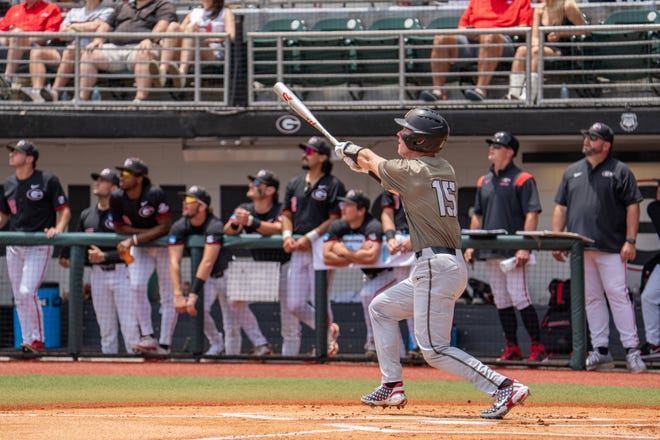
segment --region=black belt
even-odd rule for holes
[[[430,247],[431,251],[435,254],[441,254],[456,255],[456,249],[452,248],[444,247],[437,247],[433,246],[435,247]],[[423,251],[418,251],[415,253],[416,257],[416,258],[420,258],[422,255]]]
[[[103,271],[114,271],[116,267],[116,265],[114,264],[98,264],[97,266]]]

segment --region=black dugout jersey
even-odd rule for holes
[[[340,215],[337,197],[345,196],[346,190],[344,184],[338,179],[331,175],[325,175],[312,187],[307,188],[305,175],[294,177],[287,185],[284,199],[283,212],[292,212],[294,234],[305,234],[328,219],[331,214]]]
[[[133,200],[128,198],[123,189],[120,189],[112,193],[110,200],[110,209],[115,227],[121,225],[129,225],[136,228],[148,229],[158,225],[158,221],[171,215],[170,208],[163,190],[158,186],[148,185],[143,187],[142,191],[138,199]]]
[[[14,175],[8,177],[4,183],[3,191],[0,197],[0,211],[11,216],[9,221],[10,231],[23,232],[42,232],[46,229],[56,225],[56,212],[68,206],[68,201],[60,182],[56,176],[36,169],[28,179],[20,180]]]
[[[203,235],[205,244],[210,245],[216,244],[222,246],[224,234],[223,230],[224,224],[220,219],[213,215],[209,215],[201,226],[195,226],[190,223],[190,219],[183,217],[179,219],[172,225],[169,236],[168,245],[185,245],[186,239],[192,235]],[[211,277],[217,278],[223,275],[224,271],[232,257],[230,253],[222,247],[211,272]]]

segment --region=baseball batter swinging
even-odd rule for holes
[[[438,156],[449,134],[449,126],[440,114],[429,108],[416,108],[409,111],[403,119],[394,119],[402,128],[397,134],[399,159],[386,160],[372,151],[349,142],[338,143],[334,149],[340,158],[348,158],[380,180],[385,189],[399,194],[403,203],[410,231],[411,243],[417,257],[417,263],[410,277],[378,295],[370,305],[370,313],[373,326],[377,353],[382,375],[382,384],[373,393],[363,396],[361,401],[369,406],[401,407],[406,404],[399,353],[400,349],[398,321],[414,316],[416,338],[425,360],[433,367],[444,370],[467,379],[478,389],[495,397],[494,405],[481,412],[481,417],[491,419],[504,417],[514,405],[521,404],[530,394],[529,388],[492,370],[475,358],[450,344],[450,336],[455,302],[465,289],[467,282],[467,271],[461,250],[461,238],[458,220],[457,185],[453,168],[445,159]]]

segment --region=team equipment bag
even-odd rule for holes
[[[549,307],[542,321],[541,328],[541,338],[547,352],[553,354],[567,354],[571,353],[572,349],[571,306],[570,308],[570,280],[553,279],[549,284],[548,289],[550,293]]]

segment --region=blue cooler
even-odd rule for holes
[[[43,322],[45,339],[44,343],[46,348],[57,348],[61,346],[61,298],[59,294],[59,287],[58,283],[47,282],[42,284],[38,290],[38,297],[42,306]],[[13,317],[14,315],[14,332],[15,348],[18,349],[23,342],[20,324],[16,310],[14,306]]]

